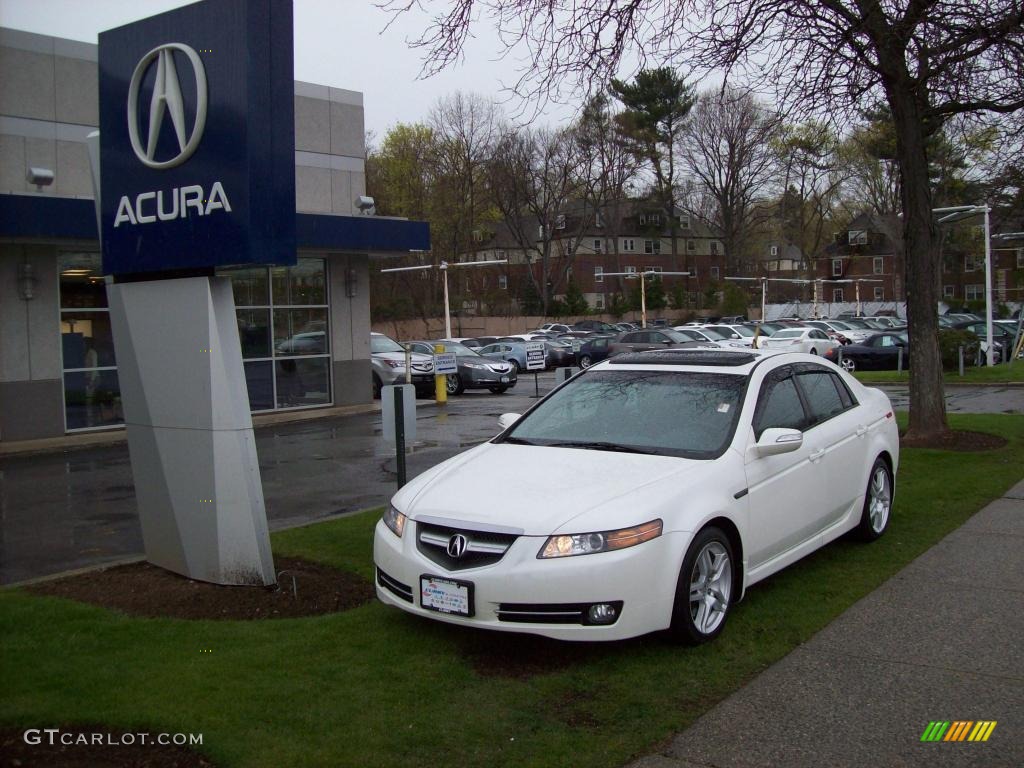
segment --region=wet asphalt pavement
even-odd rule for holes
[[[56,453],[0,458],[0,583],[9,583],[139,555],[143,552],[127,445],[75,449]],[[277,529],[384,504],[396,488],[394,448],[381,439],[381,415],[362,414],[257,428],[257,445],[270,528]],[[535,402],[533,375],[524,375],[517,386],[507,393],[469,392],[451,399],[445,408],[420,399],[417,410],[417,436],[407,457],[408,478],[498,433],[497,416],[508,411],[522,412]],[[949,387],[947,397],[949,412],[1024,413],[1024,388],[994,387]],[[907,408],[906,387],[886,388],[896,409]],[[555,373],[539,374],[539,390],[542,395],[555,386]]]

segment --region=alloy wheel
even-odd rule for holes
[[[718,541],[709,541],[702,549],[696,558],[690,580],[689,599],[690,615],[696,630],[706,635],[715,631],[724,620],[728,611],[731,592],[732,570],[729,555],[724,546]]]
[[[843,358],[841,365],[843,369],[847,371],[853,373],[856,369],[856,364],[854,360],[847,358]]]
[[[892,495],[890,485],[889,475],[884,467],[879,466],[875,468],[871,481],[869,491],[870,496],[869,507],[870,524],[874,533],[881,533],[886,527],[890,512]]]

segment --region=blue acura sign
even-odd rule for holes
[[[117,275],[193,271],[228,265],[295,264],[295,220],[293,33],[292,0],[207,0],[99,34],[101,217],[104,273]]]

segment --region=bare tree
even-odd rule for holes
[[[737,274],[747,264],[752,254],[750,247],[754,229],[766,219],[769,213],[766,198],[773,184],[777,185],[775,155],[771,147],[780,127],[778,117],[758,103],[750,94],[727,88],[701,94],[689,116],[681,142],[680,161],[695,183],[694,193],[711,201],[711,205],[697,203],[691,206],[714,228],[720,232],[729,269]]]
[[[495,202],[503,217],[504,223],[527,261],[529,278],[540,296],[542,314],[547,315],[552,296],[564,282],[566,268],[571,264],[579,234],[589,226],[593,216],[592,210],[575,220],[576,238],[564,229],[568,221],[566,214],[569,202],[579,194],[576,174],[581,158],[572,132],[567,130],[533,129],[508,129],[497,147],[491,166],[491,187]],[[569,245],[564,253],[554,254],[555,242],[565,242]],[[533,264],[539,264],[539,272],[534,271]]]
[[[497,27],[509,46],[519,44],[531,54],[519,91],[554,95],[567,81],[584,90],[609,79],[629,52],[689,66],[704,73],[722,69],[727,75],[775,91],[780,104],[801,113],[849,120],[863,103],[883,99],[892,111],[901,181],[909,328],[914,341],[910,348],[910,422],[907,438],[924,442],[940,438],[948,431],[937,329],[938,267],[935,255],[939,232],[932,214],[933,202],[928,175],[928,139],[954,116],[1015,115],[1019,130],[1024,99],[1024,2],[1018,0],[644,0],[454,0],[419,41],[438,67],[457,57],[475,16]],[[398,11],[416,0],[395,0],[384,4]]]

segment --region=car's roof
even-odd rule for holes
[[[674,348],[654,351],[621,354],[595,365],[590,370],[600,369],[609,370],[622,369],[649,370],[652,366],[662,370],[678,370],[683,369],[708,372],[723,372],[747,374],[762,361],[770,357],[783,356],[822,363],[822,358],[798,353],[767,349],[752,349],[734,350],[695,348]]]

